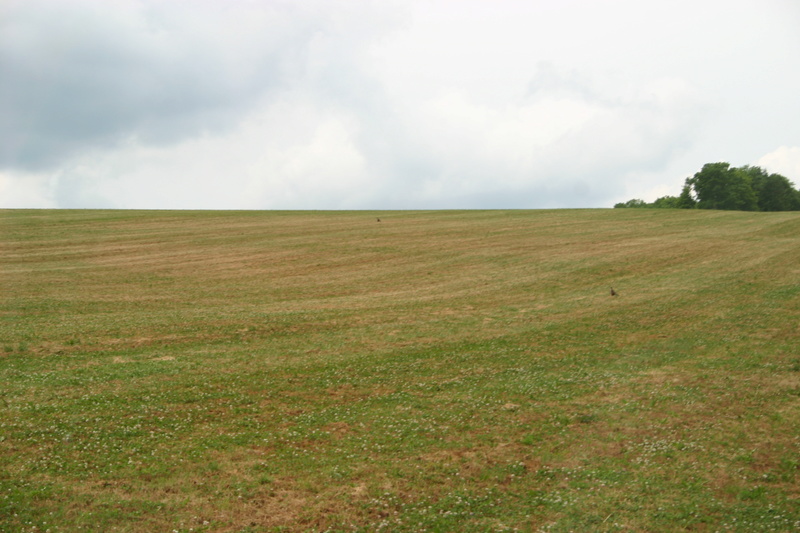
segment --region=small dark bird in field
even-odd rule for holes
[[[381,219],[379,218],[377,218],[377,222],[381,222]]]
[[[618,294],[613,288],[612,286],[610,289],[610,295],[613,296],[617,296]]]

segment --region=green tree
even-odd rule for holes
[[[758,208],[763,211],[787,211],[800,209],[800,194],[789,179],[779,174],[770,174],[761,167],[753,166],[743,166],[740,170],[748,175],[757,197]]]
[[[677,208],[678,206],[679,198],[674,196],[664,196],[656,199],[651,206],[657,208]]]
[[[762,185],[759,198],[759,206],[764,211],[779,211],[800,210],[800,193],[794,187],[791,181],[782,175],[773,173],[767,177]]]
[[[720,162],[705,164],[701,171],[697,173],[687,181],[693,190],[697,199],[697,207],[703,209],[744,210],[756,210],[758,206],[756,194],[751,185],[751,179],[747,172],[735,168],[731,168],[729,163]]]
[[[650,207],[644,200],[638,199],[632,199],[628,201],[623,203],[618,203],[614,205],[614,208],[639,208]]]
[[[687,183],[685,184],[679,197],[677,203],[676,207],[684,209],[690,209],[695,208],[697,203],[693,196],[692,197],[691,185],[688,183],[689,179],[687,179]]]
[[[653,203],[648,205],[647,207],[657,207],[661,209],[673,209],[678,207],[678,196],[662,196],[656,199]]]

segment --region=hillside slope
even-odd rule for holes
[[[793,530],[800,527],[800,217],[797,213],[643,210],[335,212],[0,211],[0,344],[0,530],[141,531],[507,530]]]

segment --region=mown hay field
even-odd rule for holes
[[[800,519],[800,214],[638,209],[630,210],[328,212],[207,212],[51,210],[1,210],[0,219],[0,531],[233,532],[320,531],[797,531]]]

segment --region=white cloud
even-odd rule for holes
[[[18,172],[0,172],[0,207],[7,208],[55,208],[59,205],[54,200],[51,184],[52,178],[40,174],[16,171]]]
[[[755,165],[765,168],[768,172],[780,174],[786,177],[797,186],[800,186],[800,147],[796,146],[781,146],[775,150],[759,158]]]
[[[589,205],[598,198],[612,195],[634,171],[660,165],[691,141],[691,131],[701,113],[699,101],[687,86],[674,80],[658,80],[638,94],[621,99],[607,97],[588,87],[566,93],[560,90],[543,90],[513,103],[480,103],[459,92],[437,95],[429,100],[409,105],[405,113],[408,131],[413,124],[415,138],[428,154],[428,160],[441,162],[432,169],[437,187],[426,181],[426,189],[442,195],[445,191],[471,206],[480,205],[523,207],[572,204]]]
[[[56,177],[56,199],[58,204],[68,207],[88,206],[223,209],[287,208],[292,209],[319,207],[344,208],[357,206],[370,189],[364,161],[353,142],[353,122],[344,117],[309,108],[301,102],[284,101],[266,107],[241,124],[236,130],[222,135],[206,135],[166,146],[152,145],[131,137],[114,149],[89,152],[75,158]]]

